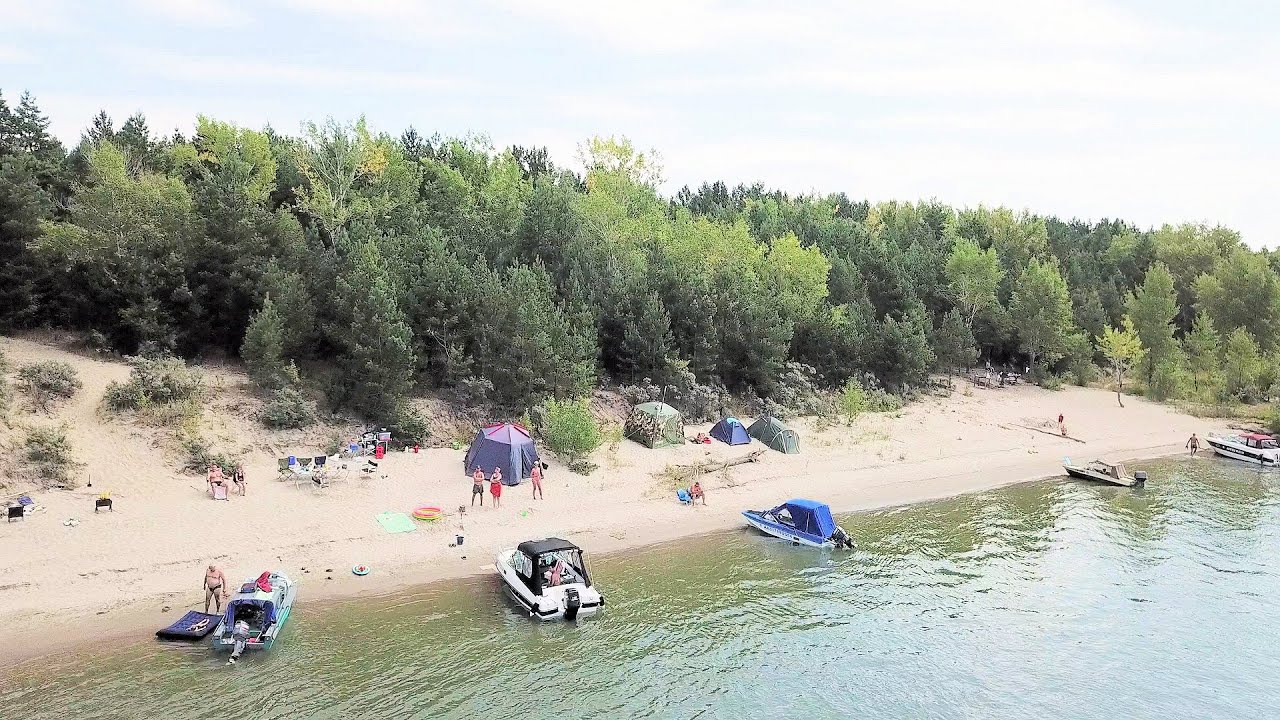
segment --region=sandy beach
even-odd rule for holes
[[[1185,416],[1170,408],[1127,396],[1122,409],[1111,392],[1071,387],[1056,392],[1025,386],[994,390],[968,389],[958,378],[952,396],[920,401],[897,413],[863,416],[852,424],[818,428],[810,419],[791,423],[801,435],[802,453],[788,456],[767,450],[761,460],[706,477],[707,506],[679,505],[661,472],[670,465],[741,456],[764,446],[697,445],[651,450],[628,441],[598,450],[592,458],[600,468],[590,476],[573,475],[552,457],[544,482],[547,499],[534,501],[528,484],[505,489],[500,507],[457,509],[470,501],[470,480],[462,474],[463,450],[441,449],[390,453],[374,474],[356,472],[322,490],[277,479],[277,456],[322,454],[303,437],[261,431],[246,410],[235,374],[222,369],[211,373],[217,399],[207,421],[215,438],[246,459],[248,494],[225,502],[210,500],[202,477],[184,474],[155,429],[102,418],[97,405],[107,383],[129,376],[124,364],[80,357],[35,342],[0,337],[0,346],[12,363],[58,357],[76,365],[85,388],[50,419],[66,422],[77,455],[94,484],[71,491],[31,491],[42,511],[0,527],[0,620],[7,629],[1,663],[111,636],[146,637],[188,609],[203,607],[201,583],[206,564],[220,564],[233,583],[271,567],[301,579],[301,603],[348,597],[490,570],[495,550],[528,538],[558,535],[571,538],[592,553],[608,553],[741,525],[741,509],[767,507],[794,495],[820,499],[843,512],[910,503],[1058,475],[1065,455],[1077,460],[1146,458],[1178,452],[1192,431],[1205,435],[1222,423]],[[448,514],[409,533],[389,534],[374,519],[382,511],[408,512],[423,504],[441,506]],[[1054,431],[1058,413],[1065,415],[1069,433],[1083,443],[1028,428]],[[109,491],[115,511],[93,513],[93,498]],[[349,569],[360,562],[373,568],[367,577],[354,577]],[[458,533],[466,537],[463,547],[449,547]],[[689,436],[710,425],[687,426]]]

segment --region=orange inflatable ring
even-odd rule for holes
[[[432,506],[422,506],[414,509],[412,514],[415,519],[426,521],[438,519],[444,514],[441,508]]]

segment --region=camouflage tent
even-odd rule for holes
[[[625,437],[651,448],[679,444],[685,441],[682,415],[670,406],[660,402],[649,402],[635,406],[625,424]]]

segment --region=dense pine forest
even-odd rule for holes
[[[796,378],[823,388],[857,385],[903,393],[935,372],[986,364],[1026,366],[1043,385],[1110,378],[1154,397],[1216,402],[1267,397],[1280,369],[1280,256],[1249,250],[1231,229],[1187,224],[1146,230],[1117,219],[1090,223],[999,208],[953,208],[935,201],[870,203],[841,194],[797,196],[765,187],[712,182],[663,197],[660,160],[620,139],[591,139],[580,148],[582,174],[566,169],[539,147],[493,148],[485,139],[377,133],[361,121],[307,123],[297,135],[252,130],[201,115],[193,136],[156,134],[140,114],[117,124],[101,113],[70,150],[53,137],[34,98],[0,98],[0,332],[47,327],[79,331],[98,349],[139,357],[238,355],[265,391],[321,397],[329,407],[392,423],[413,393],[444,388],[466,401],[520,409],[549,398],[577,398],[603,381],[671,387],[672,398],[730,394],[783,401]]]

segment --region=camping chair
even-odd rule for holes
[[[692,497],[687,489],[681,488],[676,491],[677,498],[680,503],[684,505],[692,505]]]
[[[7,521],[11,522],[16,519],[25,519],[25,509],[23,505],[8,506]]]
[[[289,458],[278,458],[278,479],[283,480],[289,479],[292,474],[290,466]]]
[[[308,470],[312,463],[313,457],[304,457],[302,458],[297,458],[297,462],[304,471]]]
[[[229,501],[228,492],[228,487],[224,484],[216,484],[210,483],[210,492],[213,500],[220,500]]]

